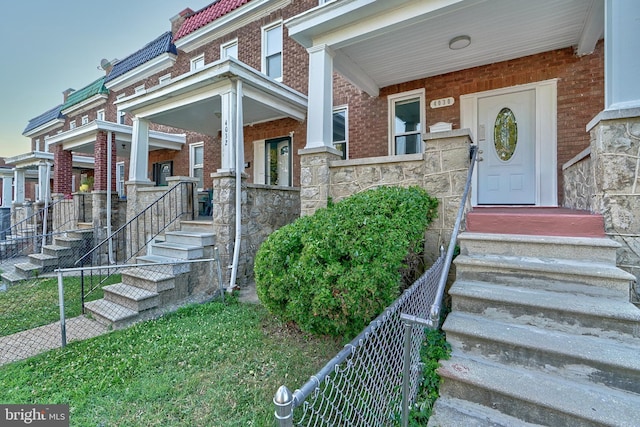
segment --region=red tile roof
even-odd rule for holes
[[[218,0],[187,17],[182,25],[175,35],[174,40],[179,39],[193,32],[249,2],[251,0]]]

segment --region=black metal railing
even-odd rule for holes
[[[37,210],[8,228],[0,231],[0,264],[17,257],[24,256],[41,251],[43,245],[52,244],[54,236],[75,227],[76,217],[72,203],[64,199],[59,199]]]
[[[183,219],[196,219],[195,182],[179,182],[143,210],[85,254],[75,262],[75,266],[107,266],[111,264],[125,264],[135,257],[146,253],[146,249],[149,243],[172,225]],[[107,282],[113,274],[107,269],[108,274],[97,277],[90,275],[81,274],[81,284],[83,312],[86,298],[93,292],[102,287],[103,283]]]

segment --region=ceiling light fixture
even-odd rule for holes
[[[466,35],[461,35],[451,39],[449,42],[449,48],[452,50],[459,50],[465,48],[469,46],[471,42],[471,40],[470,36]]]

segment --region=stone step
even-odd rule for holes
[[[474,281],[457,280],[448,292],[452,298],[452,312],[463,312],[481,315],[487,318],[518,324],[528,324],[554,330],[624,340],[630,338],[640,338],[640,309],[629,302],[610,298],[588,296],[576,294],[567,299],[567,293],[541,289],[530,289],[520,286],[506,286]]]
[[[202,247],[215,245],[215,236],[212,232],[207,233],[196,231],[170,231],[165,233],[165,242],[171,243],[175,243],[193,246],[202,246]]]
[[[119,283],[103,287],[104,300],[118,304],[138,313],[159,306],[159,293],[151,291],[122,283]]]
[[[56,245],[61,246],[72,248],[79,248],[83,247],[83,239],[81,238],[65,236],[56,236],[54,240]]]
[[[26,262],[22,263],[18,263],[14,265],[15,270],[16,274],[23,276],[25,278],[31,278],[36,277],[42,274],[42,273],[46,273],[54,270],[54,267],[43,267],[39,265],[34,264],[30,262]]]
[[[442,329],[446,330],[447,339],[454,349],[474,357],[484,358],[507,365],[517,365],[540,370],[547,373],[580,382],[588,386],[592,383],[603,385],[640,394],[640,339],[627,339],[623,341],[615,341],[611,336],[607,339],[589,335],[581,335],[574,332],[563,332],[539,328],[528,325],[519,325],[502,322],[476,315],[455,312],[449,314]]]
[[[94,232],[93,228],[88,228],[86,229],[79,229],[68,231],[67,232],[67,236],[73,238],[75,238],[85,240],[92,240],[93,238],[93,232]]]
[[[174,274],[178,274],[187,273],[191,271],[191,264],[183,262],[186,260],[150,254],[136,257],[137,262],[140,264],[150,264],[150,268],[154,265],[161,265],[164,267],[159,271],[170,271]]]
[[[70,247],[53,244],[51,245],[44,245],[43,250],[44,254],[52,256],[59,258],[68,258],[73,257],[74,253],[74,249]],[[73,264],[74,259],[70,264]]]
[[[18,284],[26,279],[26,277],[18,272],[13,271],[15,272],[4,272],[0,274],[0,277],[3,283],[9,286],[13,285]]]
[[[458,238],[462,255],[482,254],[561,259],[567,259],[616,265],[616,251],[621,245],[613,240],[608,238],[569,237],[520,235],[511,234],[477,233],[467,232],[459,234]]]
[[[455,259],[456,271],[456,278],[462,280],[478,280],[502,284],[529,286],[536,283],[544,283],[567,282],[572,284],[585,285],[609,289],[618,294],[620,298],[629,299],[632,283],[635,277],[627,272],[609,264],[583,261],[565,260],[560,260],[552,258],[488,255],[460,255]]]
[[[88,315],[92,317],[100,323],[109,327],[117,328],[125,326],[133,321],[139,313],[123,306],[103,299],[97,300],[85,303],[85,309]]]
[[[188,221],[180,221],[180,227],[181,231],[191,232],[191,231],[207,233],[213,233],[213,224],[212,220],[190,220]]]
[[[553,426],[592,426],[597,425],[636,426],[640,416],[639,395],[599,385],[593,384],[589,387],[563,379],[555,375],[524,368],[515,368],[467,356],[454,352],[449,360],[440,360],[441,366],[437,371],[443,379],[440,388],[440,395],[463,400],[497,410],[501,413],[530,423]],[[441,427],[452,425],[443,420]]]
[[[436,401],[430,418],[427,425],[429,427],[505,427],[541,427],[540,424],[527,423],[521,420],[504,414],[494,409],[478,404],[459,399],[441,396]]]
[[[58,268],[59,263],[59,259],[55,256],[49,255],[42,253],[36,253],[28,255],[30,263],[40,266],[44,271],[52,271],[56,268]]]
[[[122,283],[155,293],[158,293],[170,290],[175,288],[175,275],[165,268],[159,271],[142,267],[134,267],[130,268],[124,269],[121,272]]]
[[[197,259],[203,257],[203,246],[194,246],[176,243],[164,242],[155,244],[151,248],[151,254],[185,260]]]

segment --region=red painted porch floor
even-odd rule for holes
[[[601,214],[594,214],[587,211],[575,210],[567,208],[537,207],[477,207],[467,214],[466,225],[466,230],[470,232],[510,234],[582,237],[605,237],[604,228],[604,220]]]

